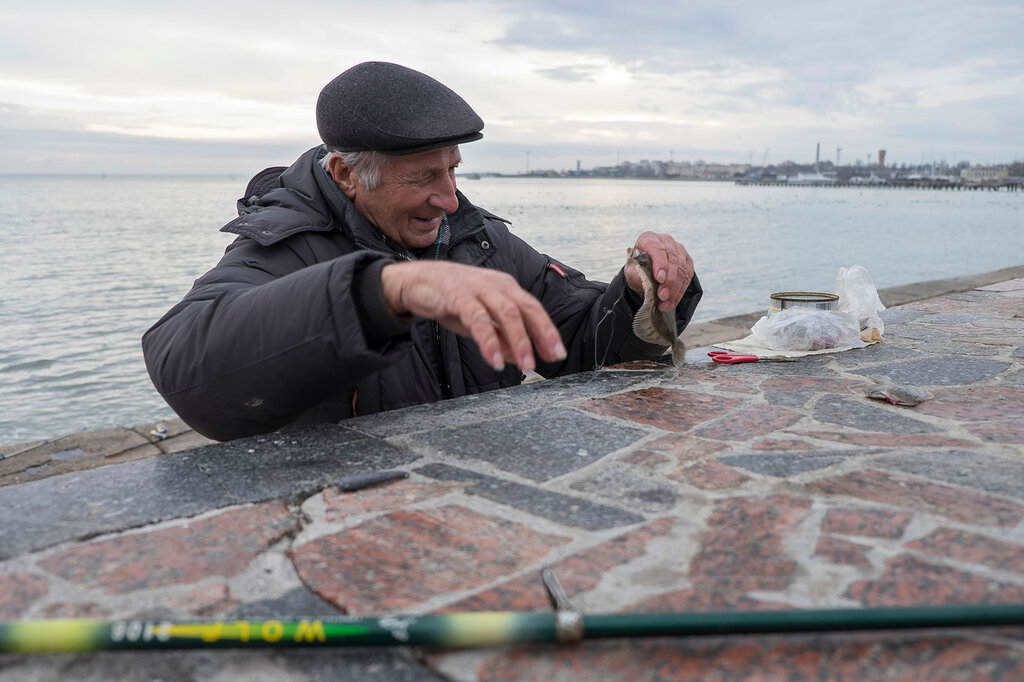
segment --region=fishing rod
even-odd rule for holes
[[[335,617],[288,620],[179,621],[58,619],[0,622],[0,652],[41,653],[155,649],[408,646],[436,646],[446,648],[464,648],[542,642],[577,642],[585,639],[721,635],[1024,625],[1024,604],[909,607],[862,609],[818,609],[779,611],[682,613],[629,613],[584,615],[572,608],[553,574],[547,568],[542,576],[556,610],[552,612],[475,612],[411,616]]]

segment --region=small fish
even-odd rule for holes
[[[654,278],[652,261],[649,255],[641,249],[630,247],[627,251],[628,257],[638,264],[644,291],[644,301],[634,317],[633,324],[634,334],[639,338],[650,343],[671,347],[673,364],[678,367],[685,363],[685,346],[678,337],[674,310],[662,311],[657,309],[657,284]]]
[[[887,377],[870,377],[877,384],[866,391],[866,397],[876,399],[885,400],[894,405],[907,406],[914,406],[934,397],[931,393],[925,389],[914,386],[895,384]]]

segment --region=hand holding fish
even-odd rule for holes
[[[663,311],[672,310],[679,304],[694,274],[694,267],[692,259],[685,247],[666,234],[658,234],[648,231],[640,235],[634,247],[647,253],[650,257],[654,279],[658,284],[656,295],[658,301],[657,309]],[[628,258],[625,267],[626,283],[639,295],[644,295],[642,274],[636,262]]]
[[[641,287],[638,293],[643,293],[643,302],[633,318],[633,332],[641,340],[666,347],[671,351],[673,364],[678,367],[684,365],[686,349],[678,334],[675,307],[685,291],[693,275],[692,261],[683,247],[666,235],[657,235],[647,232],[638,239],[637,246],[627,248],[627,262],[625,270],[628,283],[631,269],[637,276]],[[638,245],[649,244],[653,241],[663,246],[663,259],[669,262],[663,267],[655,266],[652,256]],[[672,286],[682,287],[673,299]],[[668,245],[661,238],[668,239]]]

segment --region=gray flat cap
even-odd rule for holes
[[[317,127],[322,140],[330,149],[340,151],[376,151],[392,155],[409,154],[479,140],[482,136],[483,121],[458,94],[429,76],[400,65],[384,62],[364,62],[345,71],[324,87],[319,96],[316,108]]]

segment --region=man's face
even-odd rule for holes
[[[338,180],[342,189],[353,201],[358,211],[388,237],[408,249],[427,247],[436,240],[443,212],[452,214],[457,208],[455,170],[462,159],[457,145],[408,155],[391,156],[387,167],[382,174],[380,184],[372,191],[366,191],[353,172],[354,181]]]

